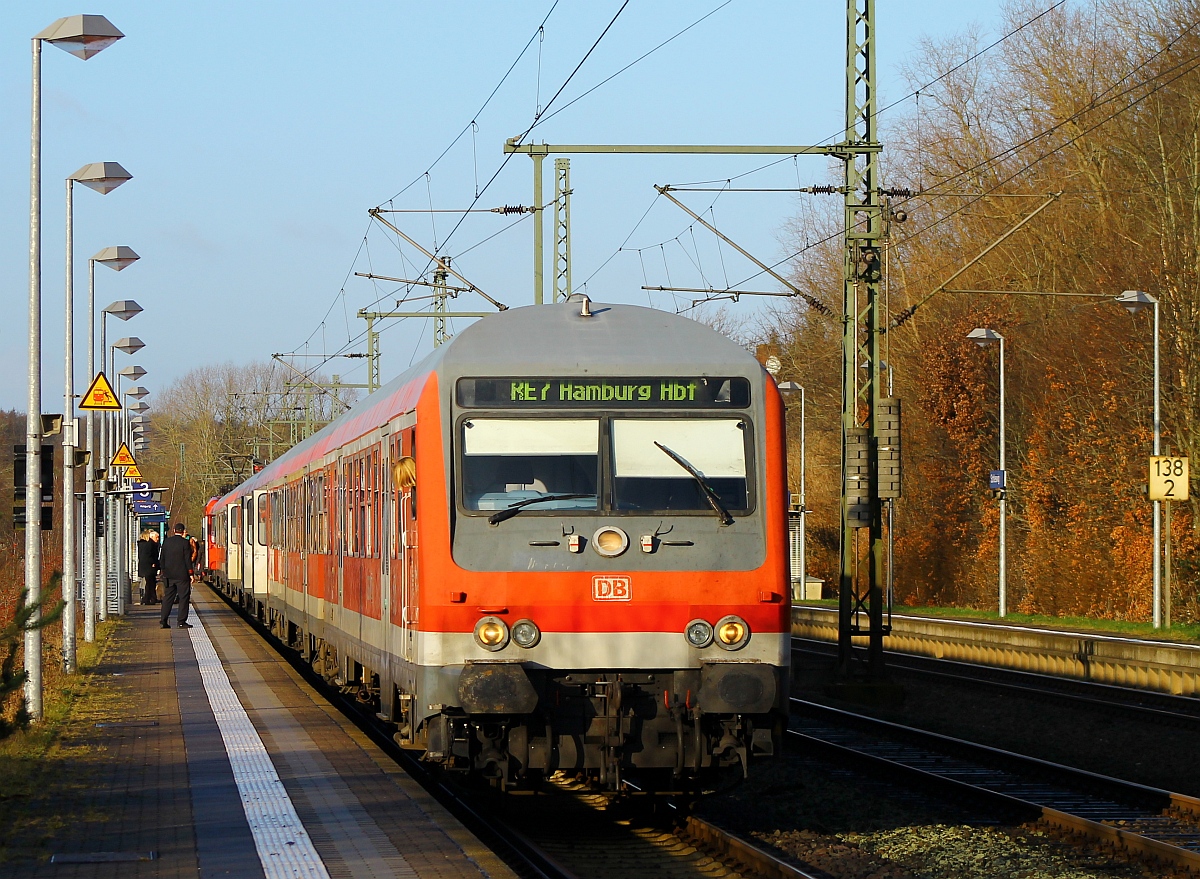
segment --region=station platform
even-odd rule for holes
[[[73,721],[67,735],[74,745],[103,751],[99,770],[73,789],[61,825],[52,832],[50,859],[9,862],[0,868],[3,876],[72,879],[199,877],[314,877],[413,877],[509,879],[514,873],[315,691],[204,585],[196,584],[190,629],[176,627],[174,610],[169,631],[160,628],[157,606],[135,606],[113,633],[96,675],[104,676],[109,711]]]

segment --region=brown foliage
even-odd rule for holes
[[[1111,301],[1125,289],[1145,290],[1160,300],[1164,444],[1195,459],[1200,426],[1200,234],[1200,4],[1193,0],[1096,0],[1089,4],[1057,8],[980,58],[952,71],[979,47],[973,33],[923,46],[906,71],[921,97],[885,133],[887,185],[923,190],[917,197],[892,202],[910,215],[906,224],[891,224],[887,262],[892,313],[918,303],[1055,191],[1059,200],[954,281],[952,288],[1075,294],[1071,297],[938,293],[884,339],[884,359],[893,367],[897,395],[904,399],[904,498],[897,503],[896,584],[898,601],[995,607],[998,510],[987,489],[987,472],[997,466],[997,350],[976,348],[965,336],[975,326],[991,327],[1006,338],[1009,606],[1027,611],[1142,619],[1150,615],[1150,506],[1142,495],[1151,443],[1152,321],[1148,312],[1133,319]],[[822,477],[809,491],[810,527],[837,531],[840,327],[800,305],[776,314],[762,335],[780,345],[785,374],[809,388],[808,472]],[[833,303],[843,284],[838,210],[797,220],[790,230],[797,241],[834,239],[804,253],[793,266],[798,286]],[[1189,618],[1196,616],[1198,500],[1174,506],[1175,607]],[[1007,6],[1005,32],[1035,17],[1046,5],[1020,0]],[[837,549],[813,545],[810,567],[827,577],[837,571]]]

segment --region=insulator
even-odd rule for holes
[[[838,190],[836,186],[832,185],[815,185],[807,188],[807,191],[813,194],[836,194]]]
[[[491,212],[498,213],[505,215],[531,213],[534,208],[522,205],[503,205],[503,206],[491,209]]]

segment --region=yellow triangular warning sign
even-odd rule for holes
[[[125,471],[124,478],[131,479],[141,480],[142,478],[140,471],[136,465],[129,465]]]
[[[136,461],[125,443],[122,443],[116,454],[111,461],[110,467],[114,468],[119,467],[136,467]]]
[[[111,410],[120,411],[122,407],[112,387],[103,372],[99,372],[83,396],[78,408],[82,410]]]

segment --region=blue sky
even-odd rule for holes
[[[503,163],[502,142],[526,129],[611,19],[621,0],[562,0],[484,112],[476,112],[544,19],[553,2],[274,2],[109,0],[85,11],[39,0],[13,5],[0,47],[0,150],[9,173],[0,178],[0,280],[7,305],[0,333],[0,408],[25,408],[28,269],[30,37],[58,17],[82,11],[104,13],[127,37],[85,63],[47,45],[43,54],[43,183],[44,411],[61,410],[65,177],[87,162],[118,161],[135,179],[105,197],[76,187],[77,392],[84,388],[86,258],[107,245],[129,244],[143,259],[119,274],[97,267],[97,308],[117,299],[136,299],[146,312],[126,324],[110,325],[109,337],[138,335],[145,351],[121,363],[143,365],[152,392],[195,366],[266,359],[273,353],[363,351],[360,307],[392,307],[395,288],[351,276],[356,271],[407,277],[425,263],[368,218],[367,209],[389,201],[397,209],[464,209]],[[705,21],[534,130],[533,140],[554,143],[815,143],[837,135],[843,114],[845,4],[839,0],[733,0]],[[574,156],[572,160],[573,276],[594,299],[676,307],[670,296],[642,292],[642,284],[696,287],[738,281],[755,271],[653,192],[653,184],[722,180],[767,164],[763,157]],[[490,214],[471,215],[446,243],[455,215],[401,213],[393,220],[428,249],[436,241],[470,280],[509,306],[532,303],[532,224]],[[878,0],[879,63],[884,103],[905,94],[897,69],[924,37],[943,37],[976,25],[985,39],[998,31],[999,3]],[[720,4],[722,0],[633,0],[554,105],[551,113]],[[763,259],[786,255],[781,229],[799,207],[794,195],[723,194],[713,209],[721,229]],[[430,322],[412,320],[384,330],[381,342],[385,380],[431,349]],[[478,207],[531,203],[531,161],[515,155],[480,199]],[[785,187],[828,180],[835,168],[814,157],[784,162],[741,181],[748,186]],[[332,360],[324,369],[361,382],[363,360]],[[422,174],[472,118],[477,123],[425,178]],[[691,193],[685,198],[696,210],[706,210],[716,193]],[[484,303],[464,295],[456,307],[479,311]]]

